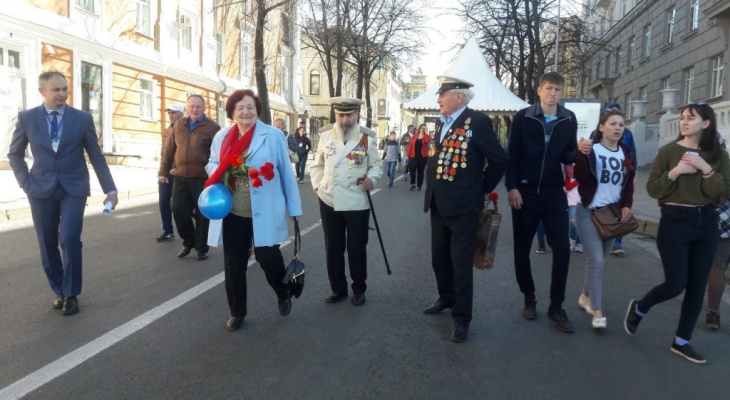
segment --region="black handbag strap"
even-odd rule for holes
[[[616,220],[619,221],[621,221],[621,217],[617,212],[617,205],[610,205],[608,207]]]
[[[297,219],[295,219],[294,222],[294,259],[298,261],[298,254],[301,248],[301,237],[299,225]]]

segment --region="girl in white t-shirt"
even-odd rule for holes
[[[632,183],[635,175],[635,166],[631,164],[631,149],[621,142],[624,128],[624,117],[622,113],[613,111],[601,115],[596,133],[593,138],[590,154],[578,154],[575,161],[574,174],[579,184],[580,202],[576,205],[575,216],[576,229],[583,243],[583,247],[588,259],[584,288],[578,300],[579,306],[593,316],[592,326],[597,329],[606,327],[606,319],[602,312],[601,298],[602,294],[602,271],[606,260],[612,249],[614,239],[606,240],[601,239],[596,228],[591,219],[592,210],[614,204],[620,204],[622,209],[622,221],[628,221],[632,214],[631,210],[634,186]],[[585,141],[581,141],[581,147],[590,145]]]

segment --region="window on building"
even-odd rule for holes
[[[698,28],[699,12],[699,0],[690,0],[689,26],[689,30],[695,30]]]
[[[639,89],[639,100],[646,101],[648,97],[647,86],[644,86]]]
[[[670,89],[670,77],[668,76],[663,78],[662,78],[660,83],[661,89],[661,90]]]
[[[226,107],[227,99],[220,98],[218,101],[217,114],[217,120],[218,124],[222,127],[224,127],[228,126],[227,116],[226,111]]]
[[[215,36],[217,45],[216,52],[216,58],[217,64],[222,65],[225,63],[225,37],[223,34],[217,33]]]
[[[181,49],[185,50],[189,52],[192,51],[193,32],[192,25],[192,18],[188,15],[181,14],[179,18],[180,38],[180,43]]]
[[[253,64],[252,53],[250,44],[243,44],[241,52],[241,72],[242,78],[244,77],[248,78],[252,78],[252,70]],[[243,43],[249,43],[244,40]]]
[[[676,13],[676,9],[673,8],[667,11],[667,20],[666,41],[668,43],[673,43]]]
[[[284,12],[281,15],[282,19],[281,23],[282,35],[281,39],[284,44],[289,45],[293,42],[291,36],[292,32],[291,28],[290,19],[288,13]]]
[[[627,65],[627,69],[633,66],[633,64],[635,56],[635,37],[630,37],[628,43]]]
[[[95,4],[96,0],[75,0],[75,2],[76,6],[82,9],[91,13],[96,13],[96,9]]]
[[[628,1],[630,0],[620,0],[620,9],[621,15],[620,13],[619,19],[626,15],[626,14],[628,10]]]
[[[154,97],[154,81],[149,79],[140,79],[140,90],[139,94],[140,98],[139,104],[140,108],[140,119],[153,120],[154,105],[153,101]]]
[[[710,97],[715,97],[724,95],[723,85],[724,71],[724,54],[719,55],[711,59],[712,74],[711,79],[711,90]]]
[[[409,91],[408,93],[407,91],[405,95],[406,99],[411,99],[411,92]]]
[[[420,92],[418,91],[414,91],[413,94],[413,98],[415,99],[419,97],[420,96]]]
[[[310,95],[320,95],[320,74],[318,70],[314,70],[310,72]]]
[[[6,67],[11,68],[20,69],[20,52],[7,49],[0,48],[0,67]]]
[[[692,92],[694,77],[694,67],[692,66],[684,71],[684,104],[688,104],[692,102],[692,95],[691,97]]]
[[[626,120],[631,118],[631,94],[627,93],[624,98],[624,106]]]
[[[600,78],[600,71],[601,61],[597,61],[595,71],[595,78],[596,80]]]
[[[615,69],[615,74],[618,75],[620,71],[620,66],[622,54],[621,46],[616,50]]]
[[[136,31],[145,35],[150,36],[151,32],[150,11],[150,0],[136,0]]]
[[[611,62],[611,54],[609,53],[607,53],[605,59],[604,72],[605,70],[605,77],[608,78],[611,76],[611,72],[610,70],[612,65]]]
[[[642,56],[647,59],[650,55],[651,47],[651,26],[648,26],[644,28],[643,42],[643,47]]]
[[[592,80],[592,69],[590,68],[588,68],[588,72],[587,73],[586,78],[588,81],[589,84]]]
[[[281,69],[281,87],[282,93],[288,93],[290,89],[289,87],[290,77],[290,70],[289,63],[288,59],[285,58],[282,64]]]

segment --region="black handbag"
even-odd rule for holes
[[[602,240],[612,239],[626,235],[638,229],[638,223],[632,215],[629,221],[625,222],[621,222],[621,207],[617,204],[613,204],[604,207],[592,210],[591,218]]]
[[[283,282],[285,285],[290,298],[292,297],[299,298],[303,290],[305,274],[305,264],[298,259],[298,254],[301,247],[301,238],[298,220],[294,220],[294,259],[288,264]]]

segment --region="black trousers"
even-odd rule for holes
[[[353,293],[360,294],[365,293],[367,287],[366,283],[367,275],[367,254],[366,249],[368,241],[368,226],[370,210],[344,211],[336,211],[320,199],[320,212],[325,238],[327,269],[332,292],[336,294],[344,295],[348,294],[345,266],[344,253],[347,249]]]
[[[421,188],[423,183],[424,177],[424,172],[428,159],[427,157],[411,157],[408,161],[408,166],[410,173],[410,182],[413,186],[415,184],[419,188]]]
[[[224,271],[226,292],[231,316],[244,318],[247,313],[247,279],[246,275],[250,249],[252,245],[253,233],[252,219],[242,217],[229,213],[223,220],[222,232],[223,236]],[[268,247],[254,247],[255,260],[259,263],[265,274],[268,284],[273,288],[279,301],[289,297],[285,286],[282,282],[285,276],[285,266],[279,245]]]
[[[664,205],[661,210],[661,217],[657,237],[657,245],[662,261],[665,278],[665,282],[651,289],[638,303],[639,312],[647,312],[655,305],[671,299],[684,292],[684,296],[676,336],[686,340],[690,340],[697,320],[702,310],[705,290],[719,240],[718,230],[718,215],[715,207],[711,205],[700,207],[685,207]]]
[[[439,296],[442,301],[452,305],[452,316],[455,320],[468,324],[472,318],[473,288],[473,262],[474,244],[479,222],[477,213],[454,217],[445,217],[439,213],[434,201],[432,200],[430,217],[431,217],[432,266],[435,274]]]
[[[541,219],[544,224],[547,242],[553,251],[553,261],[550,292],[550,309],[560,309],[565,298],[565,289],[568,275],[570,255],[570,248],[568,235],[569,226],[567,198],[561,190],[560,192],[545,194],[533,194],[525,193],[521,194],[523,202],[520,210],[512,209],[513,237],[513,243],[516,277],[521,291],[526,299],[535,299],[535,287],[531,271],[530,255],[532,243]]]
[[[207,253],[209,249],[207,242],[207,236],[209,223],[208,219],[204,217],[198,208],[198,199],[205,183],[206,179],[197,177],[186,177],[176,176],[173,187],[172,202],[172,209],[173,215],[179,236],[183,239],[183,245],[190,248],[195,248],[198,252]],[[192,215],[194,211],[194,218]]]

